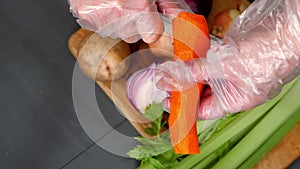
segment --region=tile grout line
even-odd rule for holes
[[[128,120],[126,119],[125,119],[119,123],[113,128],[106,133],[94,142],[91,145],[87,146],[87,148],[82,151],[77,155],[69,161],[63,165],[58,169],[64,169],[66,167],[75,160],[83,154],[92,147],[97,144],[97,142],[101,141],[104,138],[111,133],[114,129],[119,127],[120,126],[125,122]]]

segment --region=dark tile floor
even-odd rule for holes
[[[138,163],[133,160],[115,155],[101,148],[90,139],[81,126],[75,112],[72,97],[72,78],[75,62],[67,47],[67,41],[70,35],[79,28],[68,9],[67,0],[28,0],[24,1],[8,0],[0,0],[0,121],[0,169],[96,169],[100,168],[111,169],[125,169],[136,168]],[[104,141],[113,132],[114,128],[125,135],[133,136],[137,134],[128,121],[117,112],[112,103],[100,89],[96,88],[97,101],[106,120],[111,127],[104,128],[102,133],[97,133],[98,141]],[[298,161],[292,168],[300,165]]]
[[[67,168],[78,169],[101,168],[114,169],[135,168],[138,163],[131,159],[119,157],[108,152],[96,145],[83,130],[74,111],[72,96],[72,78],[75,60],[69,52],[67,46],[67,40],[72,33],[79,28],[68,9],[67,0],[53,0],[49,1],[33,0],[26,1],[2,0],[0,6],[0,94],[0,169],[52,169]],[[101,107],[103,115],[112,128],[124,128],[133,135],[138,135],[125,118],[119,115],[111,102],[100,89],[96,88],[97,101]],[[103,136],[110,132],[111,128],[108,128],[102,132]]]

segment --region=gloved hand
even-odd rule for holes
[[[206,83],[209,86],[204,89],[200,102],[198,117],[200,119],[210,119],[223,116],[227,113],[233,113],[248,109],[258,105],[277,95],[280,91],[282,86],[300,74],[300,69],[300,4],[298,0],[256,0],[249,8],[236,19],[223,41],[212,45],[205,59],[195,59],[185,63],[181,61],[171,62],[167,62],[160,65],[156,73],[157,83],[157,87],[166,90],[182,90],[178,85],[174,85],[174,81],[178,81],[181,87],[184,82],[191,83],[190,76],[196,82]],[[176,72],[182,72],[177,75]]]
[[[109,36],[113,38],[120,38],[131,44],[142,38],[146,43],[150,43],[154,41],[161,35],[164,30],[160,15],[159,15],[158,11],[169,17],[175,17],[181,10],[190,11],[190,10],[183,0],[69,0],[70,9],[74,17],[79,18],[77,21],[83,28],[97,32],[104,37]]]

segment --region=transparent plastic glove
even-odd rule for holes
[[[223,116],[227,113],[234,113],[248,109],[267,101],[277,95],[280,91],[282,86],[300,74],[300,6],[299,0],[256,0],[246,11],[236,19],[223,41],[212,45],[205,59],[196,59],[185,63],[186,68],[179,68],[189,76],[193,76],[194,81],[208,84],[204,91],[200,101],[198,116],[199,119],[210,119]],[[175,62],[162,63],[158,68],[157,75],[157,87],[162,89],[169,90],[172,85],[176,89],[181,90],[169,82],[180,81],[181,84],[183,76],[174,75],[173,70],[179,61]],[[166,72],[170,75],[165,76]]]
[[[158,12],[159,11],[169,17],[174,17],[181,11],[186,10],[190,10],[183,0],[69,0],[70,9],[74,17],[78,18],[77,22],[84,28],[90,30],[97,32],[104,37],[109,36],[113,38],[120,38],[130,43],[136,42],[141,39],[148,43],[155,41],[162,33],[164,29],[160,16]]]

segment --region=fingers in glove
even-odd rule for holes
[[[139,34],[142,39],[147,43],[149,43],[153,42],[159,38],[163,31],[163,26],[159,15],[157,12],[157,6],[154,0],[140,0],[136,1],[128,0],[124,0],[122,4],[123,8],[130,11],[137,11],[131,13],[133,14],[129,14],[128,20],[132,20],[132,25],[136,28],[134,29],[130,29],[130,28],[126,31],[131,31],[132,33]],[[134,39],[132,38],[128,38],[130,39],[125,39],[125,41],[131,41]],[[135,39],[139,36],[134,36]]]
[[[200,119],[213,119],[218,118],[223,116],[227,113],[234,113],[242,110],[241,105],[248,105],[244,103],[242,98],[241,100],[241,96],[239,92],[236,88],[230,81],[223,79],[215,79],[213,80],[209,80],[210,87],[209,85],[206,85],[200,98],[200,103],[199,108],[197,114],[197,118]],[[212,88],[215,90],[212,90],[211,86],[214,87]]]
[[[185,64],[183,61],[178,59],[177,61],[168,61],[163,63],[157,67],[156,74],[156,82],[157,87],[163,90],[168,91],[181,91],[186,89],[190,87],[195,84],[194,78],[193,77],[189,69]]]
[[[206,69],[207,69],[204,63],[205,62],[207,61],[204,59],[193,59],[191,60],[186,62],[186,64],[190,71],[195,81],[201,83],[208,83],[206,82],[208,78],[208,77]]]
[[[120,6],[123,9],[135,11],[139,11],[154,12],[157,10],[157,7],[154,0],[119,0]]]
[[[210,95],[200,100],[201,102],[198,109],[197,114],[197,119],[205,120],[218,118],[221,117],[225,115],[225,112],[223,108],[219,102],[217,100],[214,95]]]
[[[111,37],[115,37],[116,38],[118,37],[122,39],[126,42],[128,43],[132,43],[136,42],[141,38],[136,27],[135,22],[136,21],[130,21],[130,17],[131,16],[120,19],[117,23],[115,30],[119,30],[114,33],[113,33]]]
[[[157,6],[154,0],[139,0],[135,1],[129,0],[69,0],[70,5],[70,9],[74,16],[78,18],[78,22],[83,28],[98,32],[101,36],[105,37],[109,36],[113,38],[119,38],[123,39],[127,42],[135,42],[141,38],[148,43],[155,41],[163,32],[163,28],[160,17],[157,12]]]
[[[142,12],[137,19],[136,24],[138,33],[140,34],[143,41],[147,43],[151,43],[155,41],[162,35],[164,30],[161,18],[157,12]]]
[[[168,17],[173,18],[177,16],[179,12],[183,11],[187,11],[192,13],[192,11],[184,1],[185,0],[157,0],[158,10]]]

